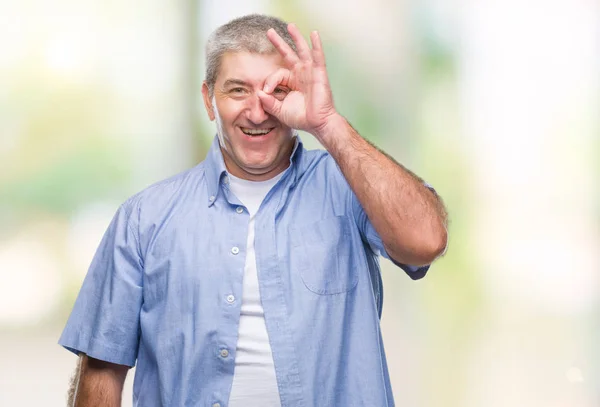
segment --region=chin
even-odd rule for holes
[[[269,171],[274,167],[274,163],[271,161],[249,161],[244,163],[245,169],[250,173],[259,175]]]
[[[263,167],[268,166],[273,163],[278,155],[278,149],[273,146],[268,146],[270,147],[253,150],[251,149],[242,149],[240,158],[242,158],[242,162],[249,167]]]

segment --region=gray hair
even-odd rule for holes
[[[249,15],[237,18],[216,29],[208,38],[206,48],[206,75],[205,79],[211,96],[213,95],[215,82],[220,68],[222,57],[226,52],[246,52],[262,54],[269,54],[277,52],[275,48],[269,40],[266,35],[269,28],[273,28],[294,51],[296,50],[293,40],[287,30],[287,23],[279,18],[264,15],[254,14]]]

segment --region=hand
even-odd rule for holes
[[[308,45],[295,25],[289,23],[288,30],[296,46],[297,53],[278,35],[274,29],[269,29],[266,35],[284,59],[287,68],[281,68],[269,76],[265,81],[263,91],[257,92],[264,109],[284,124],[292,128],[307,131],[320,139],[329,120],[337,114],[334,105],[325,65],[325,58],[319,36],[316,31],[311,33],[312,50]],[[281,101],[272,94],[279,85],[289,88],[289,92]]]

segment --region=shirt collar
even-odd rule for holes
[[[205,160],[205,171],[208,190],[208,201],[207,203],[209,207],[216,201],[220,188],[219,187],[223,175],[227,173],[227,169],[225,165],[219,141],[217,136],[215,136],[212,143]],[[301,159],[304,150],[302,142],[299,135],[296,133],[295,138],[295,142],[290,159],[290,167],[292,170],[293,183],[294,185],[298,176],[298,171],[294,167],[294,163]]]

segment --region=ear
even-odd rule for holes
[[[207,84],[205,80],[202,85],[202,91],[204,103],[206,110],[210,120],[213,121],[215,120],[215,116],[213,108],[212,101],[209,95],[209,89]]]

